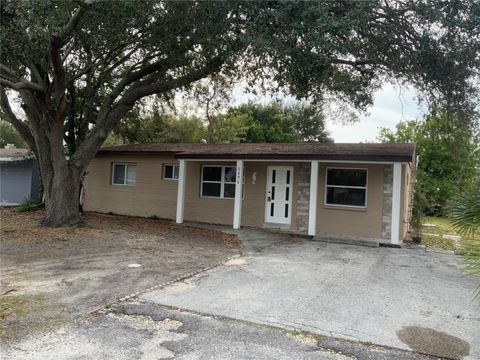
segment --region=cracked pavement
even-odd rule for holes
[[[475,279],[463,277],[453,256],[421,250],[370,248],[304,241],[287,242],[285,236],[250,229],[239,232],[244,255],[227,261],[221,266],[113,306],[107,311],[83,316],[57,330],[41,336],[32,337],[1,348],[2,359],[179,359],[250,359],[425,360],[435,358],[410,351],[434,354],[443,349],[451,359],[476,359],[479,353],[480,309],[471,302],[470,295]]]
[[[263,324],[310,332],[315,334],[409,350],[417,348],[431,355],[462,359],[480,359],[480,306],[472,301],[471,293],[479,279],[465,276],[460,271],[457,258],[450,254],[416,249],[369,248],[357,246],[305,241],[299,243],[278,245],[259,252],[251,251],[237,261],[159,290],[144,294],[140,297],[142,301]],[[408,342],[409,336],[401,336],[407,330],[425,337],[416,341],[427,345],[421,348],[414,342]],[[442,348],[439,334],[443,335],[448,346]]]
[[[27,360],[40,359],[127,359],[155,360],[163,359],[199,360],[215,359],[336,360],[372,359],[379,360],[427,360],[432,358],[394,349],[390,349],[314,336],[310,334],[287,332],[280,329],[229,319],[171,309],[142,302],[121,303],[114,311],[85,319],[41,338],[32,338],[16,345],[12,348],[3,349],[2,359],[23,359]]]

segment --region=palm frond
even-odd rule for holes
[[[465,237],[462,243],[463,251],[463,255],[462,263],[464,271],[468,274],[475,276],[480,276],[480,182],[470,190],[465,192],[456,199],[450,206],[450,218],[455,229]],[[480,283],[475,289],[473,293],[474,300],[480,300]]]
[[[457,231],[467,236],[473,236],[480,233],[480,183],[477,183],[472,189],[465,192],[458,197],[450,206],[450,217],[452,220],[453,225]]]

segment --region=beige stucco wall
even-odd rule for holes
[[[162,164],[178,163],[172,156],[146,155],[99,155],[90,164],[85,181],[84,210],[138,216],[150,216],[155,215],[161,218],[175,219],[177,190],[178,181],[162,180]],[[370,164],[366,165],[352,164],[319,164],[319,176],[317,212],[317,232],[339,235],[359,236],[381,238],[383,194],[383,165]],[[234,165],[234,162],[187,162],[185,205],[185,220],[229,225],[233,224],[233,199],[201,198],[200,193],[201,166],[205,164]],[[324,205],[326,167],[359,167],[368,168],[367,209],[358,209]],[[265,212],[266,170],[268,165],[287,165],[294,166],[292,195],[298,194],[298,177],[299,163],[261,162],[245,162],[245,190],[242,208],[242,226],[264,226]],[[135,186],[120,186],[111,184],[112,166],[113,162],[129,162],[137,164],[137,180]],[[401,234],[404,235],[407,229],[408,214],[409,186],[411,182],[409,167],[403,166],[402,183]],[[297,196],[292,196],[292,203],[291,229],[296,229]],[[254,171],[256,175],[255,185],[252,178]]]
[[[177,160],[170,156],[99,155],[90,163],[85,181],[85,189],[84,210],[138,216],[148,216],[155,215],[161,218],[174,219],[176,211],[177,181],[167,180],[162,180],[162,169],[163,163],[177,163]],[[234,162],[187,162],[184,215],[185,221],[192,221],[232,225],[234,199],[204,198],[200,196],[200,186],[201,166],[206,164],[227,165],[234,165]],[[242,226],[264,226],[265,210],[266,171],[269,163],[265,162],[245,162],[245,190],[242,208]],[[113,162],[128,162],[137,164],[137,180],[135,186],[111,185],[112,167]],[[298,171],[298,163],[282,163],[276,162],[271,165],[285,165],[294,166],[292,195],[297,193],[297,179],[295,175]],[[296,217],[297,199],[294,195],[292,199],[292,229],[296,229]],[[252,178],[254,171],[256,175],[255,185]]]
[[[384,165],[368,164],[325,164],[319,163],[319,175],[317,213],[317,232],[322,233],[338,235],[358,236],[372,238],[380,238],[382,229],[383,184],[384,174]],[[331,206],[324,204],[326,169],[328,167],[338,167],[365,168],[368,170],[367,185],[367,205],[366,209]]]
[[[233,213],[234,199],[227,199],[205,198],[200,197],[200,186],[201,166],[210,164],[235,165],[234,161],[222,163],[214,162],[187,162],[187,175],[185,199],[185,221],[191,221],[206,222],[231,225],[233,222]],[[265,217],[265,204],[267,165],[289,166],[293,166],[293,183],[292,194],[297,194],[297,180],[295,176],[298,170],[298,163],[283,163],[251,162],[245,161],[244,165],[245,169],[245,189],[242,207],[242,219],[241,224],[244,226],[263,226]],[[290,228],[296,229],[296,216],[297,198],[292,196],[292,222]],[[256,175],[255,185],[252,179],[254,171]]]
[[[87,175],[85,179],[85,195],[83,207],[85,211],[110,212],[117,214],[139,216],[148,216],[155,215],[161,218],[175,219],[176,209],[177,181],[167,180],[162,180],[162,163],[177,163],[176,159],[170,156],[126,155],[99,155],[92,161],[87,170]],[[136,163],[137,169],[136,186],[111,185],[112,167],[113,162],[125,162]]]

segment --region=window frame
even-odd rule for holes
[[[224,182],[225,176],[225,168],[229,167],[230,168],[235,168],[236,170],[236,165],[208,165],[202,164],[200,176],[200,198],[215,199],[230,200],[234,200],[236,196],[230,197],[225,197],[224,190],[224,184],[234,184],[236,187],[236,180],[233,182]],[[210,181],[208,180],[204,181],[203,179],[204,167],[218,167],[222,168],[221,175],[221,181]],[[203,183],[211,183],[220,184],[220,196],[211,196],[203,195]],[[243,167],[242,186],[242,199],[244,199],[245,189],[245,167]]]
[[[173,167],[172,171],[172,175],[175,176],[175,167],[177,167],[178,169],[178,173],[179,175],[179,164],[171,163],[164,163],[162,167],[162,180],[173,181],[178,181],[178,176],[177,178],[173,177],[174,178],[169,178],[165,177],[166,170],[165,172],[166,165],[167,166],[171,166]]]
[[[329,207],[345,208],[358,209],[367,209],[368,197],[368,168],[348,167],[326,167],[325,174],[324,200],[324,206]],[[327,202],[328,187],[359,189],[365,190],[365,202],[363,206],[355,205],[333,204]],[[366,173],[366,177],[365,186],[359,186],[337,185],[328,185],[328,169],[353,170],[364,170]]]
[[[127,176],[128,166],[135,166],[135,170],[137,166],[137,164],[136,163],[126,162],[113,162],[111,168],[111,185],[114,186],[136,186],[137,177],[135,176],[135,183],[131,184],[128,184],[126,180],[127,180]],[[117,183],[114,182],[115,178],[115,166],[117,165],[123,165],[125,166],[124,175],[124,182],[123,184]],[[135,171],[135,175],[138,175],[137,174],[136,169]]]

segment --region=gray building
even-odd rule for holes
[[[19,149],[10,144],[0,150],[0,206],[13,206],[18,205],[27,198],[35,201],[39,200],[39,177],[37,161],[34,157],[30,155],[28,149]]]

